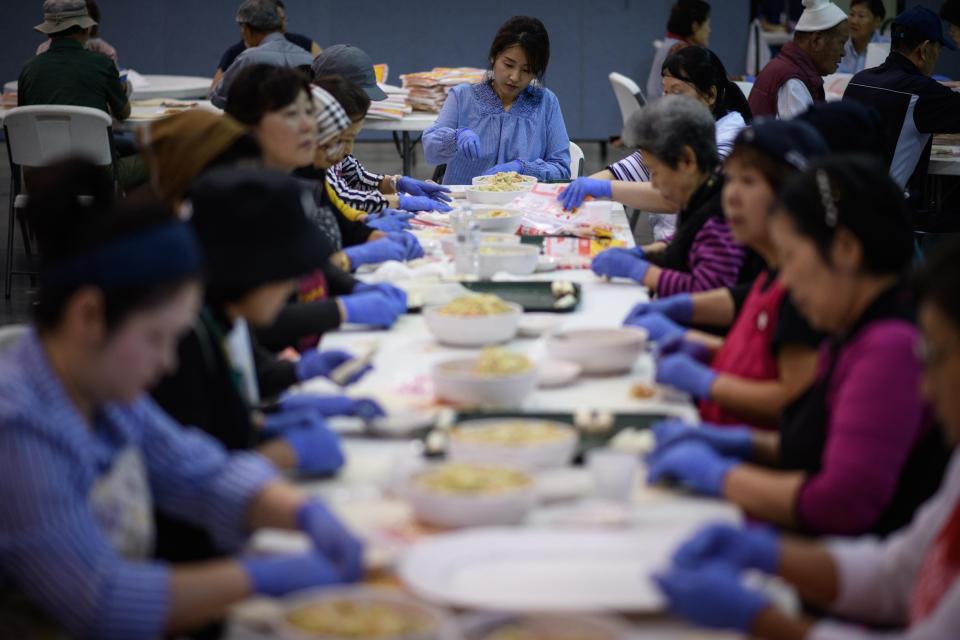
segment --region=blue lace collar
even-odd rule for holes
[[[492,88],[492,82],[488,80],[471,86],[478,107],[479,115],[484,116],[506,114],[523,118],[532,118],[538,110],[544,97],[544,89],[531,84],[520,93],[509,111],[504,111],[503,105],[500,99]]]

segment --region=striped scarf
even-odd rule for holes
[[[351,125],[351,121],[347,114],[336,99],[327,91],[317,86],[311,85],[311,91],[314,103],[317,108],[317,139],[319,143],[327,143]]]

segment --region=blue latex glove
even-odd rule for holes
[[[492,175],[503,172],[510,172],[523,173],[523,164],[518,160],[508,162],[499,164],[491,167],[484,171],[483,175]]]
[[[254,593],[267,596],[279,597],[291,592],[311,587],[339,584],[344,580],[331,564],[320,554],[312,552],[305,554],[257,557],[249,557],[241,559],[241,564],[249,577]]]
[[[456,142],[458,150],[463,155],[469,160],[478,160],[481,156],[480,139],[473,131],[468,128],[457,129],[456,136]]]
[[[388,237],[348,247],[343,250],[349,259],[353,271],[364,264],[377,264],[388,261],[404,261],[406,254],[405,248],[392,240]]]
[[[316,377],[328,377],[337,367],[354,358],[350,353],[340,350],[330,350],[320,351],[316,349],[311,349],[301,354],[300,360],[296,364],[295,369],[298,381],[302,381]]]
[[[398,191],[417,196],[425,196],[441,202],[452,202],[449,188],[432,182],[421,181],[405,176],[401,176],[397,182],[397,187]]]
[[[398,244],[404,248],[405,254],[405,260],[412,260],[420,258],[424,256],[424,252],[416,236],[408,232],[402,231],[398,232],[387,233],[388,239]]]
[[[644,276],[650,266],[649,262],[630,251],[612,249],[608,249],[598,254],[592,261],[591,268],[596,275],[611,277],[622,277],[629,278],[637,282],[642,282]]]
[[[692,321],[693,311],[693,304],[692,295],[688,293],[683,293],[664,298],[660,298],[647,302],[637,304],[631,311],[628,317],[639,317],[647,313],[657,312],[680,324],[687,325]]]
[[[358,282],[354,287],[352,293],[374,292],[378,292],[387,297],[391,304],[402,313],[407,310],[407,294],[403,289],[387,283],[367,284],[369,283]]]
[[[369,419],[385,416],[385,412],[380,405],[373,400],[364,398],[357,399],[342,395],[323,395],[303,393],[285,395],[280,400],[279,405],[284,411],[293,410],[313,410],[324,417],[343,416],[351,416]]]
[[[406,311],[405,304],[401,310],[395,300],[386,294],[378,291],[368,291],[342,296],[337,298],[346,312],[344,322],[386,327],[392,326],[400,315]]]
[[[672,479],[700,493],[720,497],[723,487],[723,480],[731,468],[736,465],[737,461],[723,457],[703,442],[691,441],[677,444],[662,451],[656,451],[648,458],[648,483],[653,484],[666,479]]]
[[[765,597],[744,587],[736,573],[724,567],[715,565],[695,570],[675,568],[654,576],[654,580],[667,599],[669,610],[674,614],[698,625],[718,629],[734,629],[745,633],[750,631],[757,617],[770,603]]]
[[[705,527],[680,546],[674,554],[673,561],[675,566],[682,569],[696,569],[713,564],[721,564],[736,572],[746,569],[757,569],[768,574],[775,574],[779,563],[780,547],[777,536],[769,526],[752,526],[745,528],[724,524],[712,524]]]
[[[365,219],[364,224],[369,227],[384,232],[402,231],[411,228],[409,220],[415,217],[415,214],[393,209],[385,209],[383,212],[371,214]]]
[[[399,196],[399,208],[406,211],[435,211],[448,212],[453,209],[446,203],[427,196],[416,196],[401,194]]]
[[[305,474],[318,474],[327,475],[337,472],[343,465],[345,460],[338,436],[328,428],[322,416],[318,412],[312,411],[313,419],[309,426],[288,429],[282,436],[296,454],[297,460],[297,470]]]
[[[662,451],[678,443],[688,441],[697,441],[705,443],[718,453],[740,459],[747,459],[753,452],[753,441],[751,429],[744,427],[719,427],[707,424],[694,426],[676,419],[667,419],[654,424],[652,428],[656,441],[656,452]]]
[[[711,387],[718,374],[708,366],[683,353],[675,353],[658,359],[656,366],[656,382],[668,384],[691,394],[697,398],[709,398]]]
[[[713,354],[707,346],[700,342],[686,339],[682,336],[676,336],[669,339],[660,341],[657,350],[657,358],[679,353],[686,354],[698,362],[709,365],[713,358]]]
[[[321,552],[333,565],[343,579],[351,582],[359,580],[363,573],[363,545],[323,504],[316,500],[310,499],[301,506],[297,513],[298,528],[310,537],[317,551]]]
[[[627,318],[624,323],[625,326],[631,326],[640,327],[646,329],[652,341],[659,342],[667,341],[684,335],[686,330],[683,326],[678,325],[661,314],[657,313],[648,313],[636,318]]]
[[[565,210],[570,211],[579,207],[588,196],[603,199],[610,199],[612,196],[612,183],[608,180],[603,180],[585,177],[581,177],[576,179],[572,182],[558,195],[557,200],[561,202]]]
[[[286,410],[282,408],[279,412],[265,414],[262,431],[263,435],[269,437],[284,435],[297,429],[308,428],[315,424],[319,417],[314,411],[306,409],[292,409]]]

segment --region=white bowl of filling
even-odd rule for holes
[[[575,455],[579,439],[577,431],[569,425],[546,420],[515,418],[497,418],[465,421],[460,423],[450,431],[448,441],[448,459],[456,461],[497,462],[527,469],[539,469],[561,467],[569,464]]]
[[[424,309],[423,314],[429,331],[438,342],[452,346],[477,347],[505,342],[515,337],[524,308],[515,303],[507,302],[496,296],[488,294],[468,294],[454,299],[448,304]]]
[[[537,496],[534,478],[525,472],[502,465],[495,465],[451,462],[431,467],[414,473],[407,482],[406,497],[418,519],[427,524],[444,527],[461,527],[507,525],[518,524],[536,504]]]
[[[474,407],[519,407],[536,387],[538,378],[536,367],[527,357],[501,348],[488,347],[476,358],[459,358],[438,363],[433,368],[432,374],[435,396],[439,400],[461,406]]]
[[[471,182],[473,186],[501,186],[527,190],[532,189],[538,182],[537,178],[531,176],[523,175],[513,171],[508,172],[500,172],[490,175],[477,176],[473,177]]]
[[[521,225],[524,215],[522,211],[513,208],[491,205],[477,205],[472,208],[472,219],[481,231],[515,234]]]
[[[299,592],[280,601],[274,619],[277,636],[283,640],[343,640],[347,638],[357,640],[453,640],[459,637],[455,623],[441,610],[392,590],[361,587],[328,587]]]

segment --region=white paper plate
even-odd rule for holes
[[[433,602],[467,608],[513,612],[605,611],[654,612],[663,610],[664,600],[650,578],[651,574],[667,565],[674,550],[685,538],[686,531],[666,527],[649,530],[607,532],[592,530],[544,531],[532,529],[488,529],[441,535],[417,544],[402,556],[399,566],[399,576],[406,586],[419,596]]]

